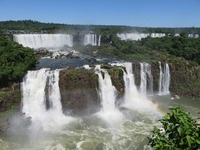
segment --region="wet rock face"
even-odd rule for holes
[[[124,92],[125,92],[124,89],[123,73],[122,68],[120,67],[112,67],[108,69],[108,72],[111,77],[112,83],[115,87],[117,89],[118,93],[116,93],[118,98],[118,99],[123,96]]]
[[[133,68],[133,72],[135,79],[135,84],[138,88],[140,85],[140,81],[141,83],[140,76],[140,64],[138,63],[133,63],[132,68]]]
[[[170,67],[171,76],[170,91],[173,93],[171,94],[176,94],[182,96],[186,96],[199,97],[200,95],[200,68],[198,67],[191,66],[187,64],[181,63],[183,64],[179,63],[180,64],[171,64]]]
[[[21,103],[21,93],[20,89],[16,89],[12,90],[10,89],[7,91],[0,91],[0,112],[4,112],[8,110],[10,110],[14,107],[19,107]]]
[[[68,70],[64,70],[60,71],[60,78],[59,82],[61,97],[61,101],[63,109],[63,113],[77,116],[75,115],[82,115],[91,114],[96,112],[100,109],[100,105],[98,91],[98,78],[96,74],[92,70],[80,69],[66,69]]]
[[[160,74],[159,63],[158,62],[154,63],[156,62],[152,63],[151,64],[151,71],[153,78],[153,89],[154,91],[158,91],[159,83]]]

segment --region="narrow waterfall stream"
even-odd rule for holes
[[[134,97],[136,98],[138,97],[138,93],[137,88],[135,84],[135,80],[134,75],[132,69],[132,64],[130,63],[124,63],[123,66],[125,67],[126,71],[126,72],[123,70],[124,75],[123,75],[125,86],[125,99],[126,101],[130,101],[131,96],[133,99]]]
[[[161,62],[159,62],[160,75],[159,80],[159,91],[158,95],[165,95],[170,94],[169,88],[170,84],[170,72],[169,65],[166,63],[164,66],[164,70],[162,67]]]
[[[100,46],[101,44],[101,35],[91,34],[86,34],[84,37],[84,42],[83,43],[84,45],[88,45],[91,44],[93,46]]]
[[[140,72],[141,76],[140,74],[141,78],[140,89],[140,93],[144,95],[153,95],[153,77],[151,73],[151,65],[147,63],[140,63],[140,68],[141,66]]]

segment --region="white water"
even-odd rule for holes
[[[60,100],[60,94],[58,82],[59,82],[59,70],[51,71],[47,69],[40,69],[42,70],[32,71],[28,71],[27,75],[24,78],[22,85],[22,91],[23,95],[22,102],[22,112],[24,112],[26,116],[27,116],[31,117],[32,125],[35,126],[40,126],[42,129],[47,130],[53,130],[54,128],[58,129],[58,127],[63,125],[70,121],[69,118],[65,117],[62,112],[62,106]],[[50,106],[48,110],[47,111],[46,105],[48,99],[49,101]]]
[[[85,65],[82,67],[88,70],[92,69],[89,65]]]
[[[134,32],[136,33],[117,33],[117,36],[122,40],[126,40],[124,41],[129,40],[142,40],[140,39],[145,38],[149,36],[153,38],[160,38],[166,36],[166,34],[164,33],[140,33]],[[195,34],[191,33],[187,35],[189,36],[187,37],[195,38],[199,38],[199,34]],[[175,33],[174,36],[180,36],[180,35],[179,33]]]
[[[126,101],[130,101],[130,98],[138,97],[138,93],[137,88],[135,84],[135,80],[134,75],[132,69],[132,63],[127,63],[129,62],[125,63],[122,65],[126,68],[126,72],[124,71],[123,70],[124,74],[124,77],[123,75],[125,86],[125,99]]]
[[[140,63],[140,68],[141,66],[140,71],[141,80],[140,87],[140,93],[145,96],[148,94],[151,95],[153,95],[153,77],[151,73],[151,65],[147,63],[143,62],[144,63]]]
[[[100,46],[101,44],[101,35],[97,36],[96,34],[86,34],[84,38],[84,43],[82,44],[87,45],[91,44],[93,46]]]
[[[141,38],[145,38],[150,35],[147,33],[148,34],[142,33],[121,33],[119,34],[118,32],[117,36],[122,40],[140,40]]]
[[[155,111],[157,107],[157,105],[153,103],[152,102],[152,101],[148,99],[146,95],[144,95],[139,92],[138,92],[137,88],[135,84],[135,79],[133,71],[132,63],[128,62],[124,63],[122,63],[112,64],[110,65],[117,66],[121,66],[125,67],[126,71],[124,69],[123,71],[124,75],[123,76],[125,88],[124,101],[124,103],[120,105],[125,108],[127,108],[133,110],[138,112],[136,113],[140,113],[146,116],[150,116],[153,114],[156,116],[161,115],[156,112]],[[150,71],[147,68],[151,68],[147,65],[146,66],[146,73],[147,71],[150,75]]]
[[[158,38],[166,36],[165,35],[165,33],[121,33],[119,34],[118,32],[117,36],[122,40],[142,40],[140,39],[145,38],[149,36],[153,38],[155,38],[160,37]]]
[[[188,34],[188,37],[193,38],[199,38],[199,34],[194,34],[190,33],[192,34]]]
[[[68,45],[69,47],[73,47],[73,36],[69,34],[14,34],[14,41],[18,42],[18,43],[23,45],[24,47],[28,47],[36,49],[42,48],[51,49],[63,47],[64,45]]]
[[[160,61],[159,64],[160,71],[159,84],[159,91],[158,95],[165,95],[170,94],[169,88],[170,84],[170,72],[169,65],[167,63],[164,65],[164,69],[162,69],[162,66]]]
[[[112,84],[111,78],[107,71],[105,69],[101,69],[100,66],[101,65],[96,65],[95,69],[97,76],[98,74],[99,80],[99,92],[102,108],[100,113],[99,111],[100,116],[108,122],[111,126],[116,125],[115,123],[121,120],[122,119],[122,115],[118,109],[117,109],[115,105],[116,99],[116,94],[117,90],[116,89]],[[104,78],[102,74],[102,72],[104,74]]]
[[[98,40],[98,46],[101,46],[101,35],[99,35]]]
[[[151,33],[150,37],[151,36],[153,38],[160,38],[166,36],[166,34],[164,33]]]

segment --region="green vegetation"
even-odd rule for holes
[[[119,39],[116,35],[112,35],[109,39],[110,42],[101,44],[101,47],[96,47],[88,46],[84,48],[80,48],[82,52],[83,51],[88,53],[92,53],[94,51],[98,50],[98,54],[101,55],[105,55],[119,58],[132,61],[132,60],[137,61],[137,60],[142,61],[149,61],[147,62],[158,61],[170,62],[174,63],[183,61],[188,60],[191,64],[195,65],[200,64],[200,38],[189,38],[184,36],[178,37],[172,36],[168,36],[160,38],[152,38],[148,37],[137,41],[123,41]]]
[[[75,43],[75,49],[86,52],[87,53],[91,53],[97,50],[99,55],[103,55],[112,56],[128,60],[141,60],[145,61],[156,60],[156,61],[160,59],[160,57],[173,55],[177,57],[182,57],[187,60],[191,60],[200,63],[200,38],[189,38],[184,35],[191,33],[196,33],[200,34],[200,28],[191,27],[189,28],[159,28],[137,27],[124,26],[104,25],[73,25],[69,24],[47,23],[42,23],[37,21],[29,20],[24,20],[20,21],[0,21],[0,33],[8,34],[11,33],[30,33],[37,32],[46,33],[65,32],[73,34]],[[148,37],[144,39],[137,41],[123,41],[119,39],[116,35],[116,33],[128,33],[133,31],[141,33],[164,33],[170,36],[166,36],[161,38],[152,38]],[[89,46],[85,47],[76,43],[82,43],[84,33],[92,32],[97,34],[101,34],[102,39],[101,42],[102,42],[101,47],[95,47]],[[176,33],[181,33],[179,37],[171,36]]]
[[[138,43],[143,47],[144,47],[150,51],[155,50],[161,52],[166,52],[177,57],[182,57],[186,59],[187,60],[191,60],[196,62],[200,64],[200,38],[190,38],[183,36],[178,37],[170,36],[164,36],[166,37],[158,38],[147,38],[143,39]]]
[[[168,34],[181,33],[181,32],[185,34],[192,33],[200,33],[200,28],[191,27],[189,28],[158,28],[138,27],[123,26],[111,25],[78,25],[68,24],[48,23],[44,23],[36,21],[30,20],[25,20],[15,21],[9,20],[11,21],[1,21],[0,23],[0,27],[3,31],[16,32],[22,32],[20,31],[27,32],[43,32],[48,33],[61,32],[76,33],[93,31],[95,33],[100,34],[106,37],[106,36],[111,35],[118,33],[128,32],[132,32],[134,31],[140,33],[164,33]]]
[[[118,32],[122,32],[125,30],[130,30],[133,28],[126,26],[116,26],[112,25],[108,26],[104,25],[81,25],[67,24],[49,23],[42,23],[37,21],[29,20],[25,20],[15,21],[9,20],[11,21],[1,21],[0,24],[0,29],[3,29],[1,30],[14,33],[17,32],[36,32],[49,33],[62,32],[66,32],[74,34],[74,33],[79,34],[79,32],[87,32],[92,31],[98,34],[99,33],[103,34],[101,35],[113,34]]]
[[[150,137],[148,137],[149,141],[149,145],[158,150],[196,150],[200,149],[200,125],[196,122],[198,121],[194,119],[186,112],[179,106],[175,107],[170,108],[171,112],[171,113],[166,114],[160,121],[162,125],[162,129],[155,126]]]
[[[18,82],[23,77],[27,70],[34,66],[35,62],[36,64],[37,59],[34,55],[34,54],[33,50],[29,48],[25,48],[21,45],[8,39],[4,37],[0,37],[0,80],[0,86],[1,88],[7,86],[12,83],[14,82]]]

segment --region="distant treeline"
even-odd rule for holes
[[[9,20],[11,21],[1,21],[0,24],[0,33],[7,33],[24,32],[29,33],[33,32],[37,32],[42,33],[40,32],[46,33],[65,32],[73,34],[76,34],[82,32],[89,32],[91,31],[97,34],[108,35],[110,35],[118,33],[130,32],[149,33],[165,33],[170,34],[179,33],[183,33],[187,34],[191,33],[196,34],[196,33],[200,34],[200,28],[193,27],[183,28],[163,28],[159,27],[159,28],[139,27],[124,26],[116,25],[78,25],[68,24],[48,23],[42,23],[37,21],[29,20],[15,21]]]

